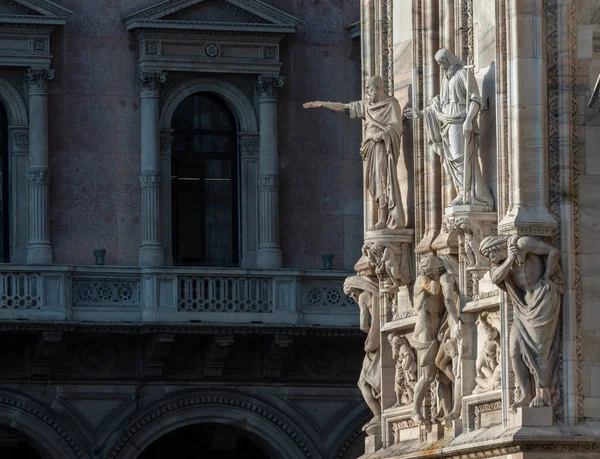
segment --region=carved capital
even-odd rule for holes
[[[166,81],[167,73],[158,71],[154,72],[140,72],[139,77],[140,88],[142,92],[155,92],[159,90],[161,84]]]
[[[173,140],[171,132],[163,132],[160,136],[159,144],[160,150],[160,154],[164,156],[169,156],[171,153],[171,149]]]
[[[259,189],[266,191],[276,191],[279,187],[279,176],[275,172],[270,174],[261,174],[259,180]]]
[[[29,88],[29,92],[39,92],[46,93],[48,86],[48,82],[54,79],[55,71],[51,69],[35,69],[31,68],[26,70],[25,77]]]
[[[141,188],[159,188],[161,184],[162,178],[160,172],[144,172],[140,174],[140,182]]]
[[[268,76],[258,76],[258,83],[259,95],[262,97],[267,97],[269,98],[276,97],[277,90],[284,86],[284,77]]]
[[[18,151],[23,152],[27,152],[29,148],[29,135],[26,133],[12,133],[11,137],[12,141],[12,148],[14,153]]]
[[[45,185],[49,184],[50,180],[50,173],[48,169],[39,169],[37,170],[30,170],[28,174],[28,179],[30,184],[35,185]]]

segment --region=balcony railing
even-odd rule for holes
[[[30,266],[0,265],[0,319],[43,321],[154,322],[267,323],[277,324],[352,325],[358,324],[358,309],[351,299],[345,296],[342,289],[344,279],[352,273],[339,271],[253,270],[214,268],[190,268],[176,267],[150,268],[107,266]]]

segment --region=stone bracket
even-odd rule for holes
[[[41,333],[33,350],[32,363],[32,376],[48,376],[52,374],[54,369],[57,354],[57,350],[63,338],[63,332],[59,331],[47,331]]]
[[[166,363],[169,353],[175,338],[174,334],[166,334],[163,333],[151,336],[146,345],[146,358],[144,368],[144,376],[162,376],[164,366]]]
[[[207,350],[205,367],[203,376],[211,378],[220,377],[221,375],[235,338],[235,335],[216,335],[212,340]]]
[[[263,363],[263,376],[266,378],[276,378],[280,377],[286,360],[293,343],[293,338],[286,335],[274,335],[269,340]]]

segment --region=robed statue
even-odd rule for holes
[[[349,111],[351,119],[365,119],[365,132],[360,151],[362,157],[366,164],[365,185],[374,200],[378,204],[377,221],[371,229],[376,230],[387,228],[402,228],[406,227],[405,213],[400,191],[397,170],[397,165],[401,152],[402,120],[402,111],[398,101],[393,97],[387,95],[384,90],[383,80],[378,75],[367,79],[367,99],[348,103],[314,101],[303,104],[305,108],[323,107],[335,111]]]
[[[446,173],[451,177],[457,196],[450,204],[451,206],[464,204],[484,206],[492,209],[493,199],[487,186],[484,182],[479,162],[478,155],[480,142],[477,116],[481,107],[481,99],[477,85],[469,71],[462,61],[446,48],[442,48],[435,54],[435,60],[442,68],[445,75],[442,80],[440,94],[433,98],[431,104],[421,111],[417,108],[407,108],[405,114],[409,119],[423,118],[426,135],[435,152],[439,155]]]

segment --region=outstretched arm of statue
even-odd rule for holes
[[[370,328],[369,319],[369,315],[368,306],[363,303],[363,304],[359,303],[360,311],[360,329],[365,333],[369,333]]]
[[[303,108],[326,108],[331,110],[340,112],[344,111],[349,110],[349,104],[337,102],[317,101],[309,102],[303,104]]]

